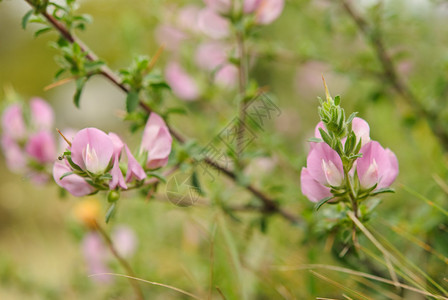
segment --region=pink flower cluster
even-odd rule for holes
[[[190,101],[198,99],[201,94],[201,88],[198,83],[179,63],[182,43],[188,40],[197,40],[198,46],[195,51],[194,59],[196,66],[205,72],[210,77],[212,82],[218,86],[225,88],[232,88],[237,84],[238,70],[236,66],[230,62],[231,57],[238,58],[234,44],[229,38],[232,34],[231,25],[229,17],[234,13],[248,19],[255,25],[266,25],[271,23],[281,15],[284,5],[284,0],[244,0],[243,5],[238,8],[237,1],[231,0],[205,0],[205,7],[189,5],[173,12],[165,18],[174,20],[158,27],[156,31],[156,38],[159,43],[164,45],[173,54],[173,60],[165,69],[167,83],[171,86],[174,95],[183,100]]]
[[[21,174],[28,174],[36,183],[41,183],[46,181],[48,176],[45,172],[46,167],[53,162],[56,158],[57,147],[52,133],[53,129],[54,116],[53,111],[49,104],[40,98],[31,98],[29,106],[23,106],[19,103],[15,103],[7,107],[4,111],[2,117],[2,129],[1,146],[6,159],[7,166],[12,171]]]
[[[55,162],[53,169],[53,177],[57,184],[65,189],[75,196],[83,196],[94,193],[100,190],[127,190],[130,184],[143,181],[147,176],[145,170],[155,169],[166,165],[171,151],[172,139],[168,127],[159,115],[151,113],[144,130],[140,151],[141,163],[136,159],[126,144],[114,133],[107,134],[97,128],[85,128],[76,133],[67,149],[69,154],[66,153],[64,160]]]
[[[111,272],[108,266],[108,262],[114,259],[113,258],[109,249],[108,250],[101,236],[96,231],[92,231],[85,236],[82,242],[82,251],[90,274],[96,274],[109,273]],[[137,238],[133,230],[127,226],[121,225],[114,228],[111,235],[112,242],[116,250],[120,256],[127,258],[131,257],[135,252],[137,247]],[[97,283],[110,283],[112,280],[112,276],[106,275],[99,275],[90,277]]]
[[[368,123],[364,120],[360,118],[354,118],[352,125],[352,129],[356,136],[357,142],[361,140],[361,151],[362,157],[357,158],[352,168],[348,172],[350,182],[358,182],[354,185],[359,187],[359,192],[367,191],[372,189],[377,190],[389,187],[393,182],[398,174],[398,161],[394,153],[389,149],[384,149],[377,141],[369,140],[370,129]],[[302,168],[301,175],[301,186],[302,192],[311,202],[317,202],[323,199],[333,196],[331,189],[337,189],[344,188],[346,183],[346,179],[344,174],[343,163],[339,154],[324,142],[315,143],[311,142],[311,150],[307,158],[307,167]],[[325,129],[321,121],[316,127],[315,134],[315,138],[321,138],[319,128]]]

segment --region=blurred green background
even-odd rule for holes
[[[425,251],[391,229],[390,223],[426,243],[443,256],[448,256],[447,218],[405,189],[412,189],[446,209],[447,156],[428,126],[394,90],[382,73],[382,68],[369,42],[361,35],[339,1],[317,1],[295,0],[286,2],[284,13],[272,24],[259,30],[258,46],[261,50],[250,72],[250,76],[269,88],[282,114],[268,122],[264,131],[259,133],[252,150],[259,149],[276,163],[272,170],[265,170],[254,161],[250,177],[259,187],[279,200],[284,208],[303,217],[307,225],[293,226],[275,215],[265,220],[255,213],[239,213],[236,220],[221,210],[220,202],[244,204],[252,197],[219,174],[217,181],[211,182],[203,178],[206,195],[204,199],[210,206],[178,207],[166,201],[165,187],[161,186],[157,198],[163,201],[147,201],[142,197],[132,194],[121,200],[120,210],[111,224],[127,224],[136,231],[139,241],[137,253],[130,261],[138,277],[178,287],[207,299],[211,287],[212,298],[221,299],[219,289],[226,299],[307,299],[319,297],[343,299],[344,290],[316,277],[307,270],[281,271],[274,266],[295,266],[314,263],[345,266],[370,273],[371,269],[362,264],[362,257],[358,260],[337,258],[342,248],[328,246],[331,236],[322,229],[332,207],[314,213],[313,206],[300,192],[300,170],[305,165],[308,146],[306,142],[318,121],[316,97],[325,95],[320,78],[324,75],[332,95],[340,95],[347,114],[355,111],[370,124],[371,137],[396,153],[400,166],[400,173],[394,185],[397,193],[384,195],[369,225],[391,242],[405,257],[446,287],[447,267],[434,255]],[[73,215],[73,209],[80,200],[73,197],[59,199],[56,185],[36,187],[22,176],[10,173],[1,159],[0,172],[0,299],[129,299],[134,297],[126,279],[115,278],[115,285],[98,286],[89,278],[79,245],[85,230]],[[124,110],[125,94],[101,77],[88,82],[81,101],[81,110],[71,104],[75,86],[71,83],[46,91],[42,89],[52,82],[57,66],[54,61],[55,52],[48,44],[58,37],[52,32],[33,39],[34,23],[25,31],[20,26],[21,18],[29,8],[24,1],[3,0],[0,4],[0,99],[5,99],[6,91],[15,90],[25,101],[35,95],[49,100],[56,112],[56,126],[78,128],[92,126],[119,133],[132,144],[138,145],[141,133],[131,135],[117,113]],[[380,28],[387,51],[393,59],[400,76],[423,105],[439,112],[442,120],[447,119],[448,53],[448,4],[443,1],[372,1],[357,1],[356,9],[376,28]],[[154,37],[154,30],[170,7],[185,5],[186,1],[98,1],[79,1],[81,12],[90,14],[94,21],[79,37],[114,70],[126,68],[137,54],[153,55],[159,46]],[[233,91],[214,92],[213,98],[194,103],[182,102],[171,96],[169,104],[184,107],[188,113],[183,116],[171,116],[170,121],[186,135],[205,145],[232,119],[236,111]],[[389,299],[386,293],[341,273],[323,270],[321,274],[376,299]],[[187,298],[180,294],[161,287],[141,284],[148,299]],[[397,299],[422,299],[414,294],[402,293]],[[162,69],[170,57],[166,52],[157,65]],[[105,197],[97,195],[104,212],[107,208]],[[113,272],[124,273],[118,264],[112,263]],[[376,268],[387,274],[385,267],[377,264]],[[264,232],[259,228],[265,221],[267,225]],[[361,242],[370,247],[368,240],[361,238]],[[186,42],[185,49],[195,46]]]

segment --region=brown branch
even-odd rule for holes
[[[95,221],[94,226],[95,224],[95,229],[101,234],[107,246],[111,252],[118,261],[122,267],[126,270],[127,274],[132,277],[136,277],[135,274],[132,269],[128,262],[119,254],[113,244],[112,240],[102,227]],[[129,281],[133,288],[136,294],[136,299],[140,300],[144,300],[144,297],[141,289],[139,285],[139,283],[134,280],[130,279]]]
[[[252,185],[245,186],[245,188],[262,202],[264,207],[264,212],[272,214],[277,213],[284,218],[294,224],[301,222],[301,218],[282,209],[280,207],[276,201]],[[45,11],[41,13],[46,19],[65,39],[71,43],[77,43],[88,59],[92,61],[99,60],[95,53],[88,48],[81,40],[67,30],[67,28],[50,14]],[[123,84],[114,72],[108,67],[105,64],[101,69],[101,74],[126,93],[130,92],[130,88]],[[231,179],[236,182],[236,174],[232,171],[221,165],[215,161],[208,158],[205,158],[204,162],[215,169],[222,172]],[[179,133],[171,127],[168,127],[173,137],[180,143],[185,143],[185,138]],[[147,112],[149,113],[153,110],[144,102],[140,100],[139,105]],[[34,7],[31,0],[25,0],[30,5]]]
[[[387,51],[382,38],[379,32],[375,32],[373,28],[368,23],[359,13],[355,11],[351,5],[349,0],[342,0],[342,5],[346,12],[351,17],[366,40],[370,42],[383,69],[383,74],[386,80],[394,89],[408,104],[414,110],[416,114],[425,119],[426,119],[435,136],[440,140],[445,151],[448,151],[448,133],[440,123],[437,113],[435,113],[426,108],[419,100],[398,74],[393,61]]]

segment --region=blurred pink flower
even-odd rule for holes
[[[95,128],[87,128],[81,130],[74,136],[71,149],[71,156],[74,163],[84,170],[96,174],[103,173],[110,165],[114,151],[114,145],[111,139],[107,134],[100,130]]]
[[[278,18],[281,14],[283,10],[284,6],[284,0],[265,0],[255,1],[255,4],[253,0],[249,1],[253,5],[247,5],[247,9],[255,7],[256,5],[255,12],[256,17],[254,21],[258,24],[266,25],[271,23]]]
[[[311,177],[322,185],[327,186],[340,186],[343,182],[344,177],[342,161],[337,152],[325,143],[321,142],[316,144],[310,152],[307,158],[307,169]]]
[[[301,174],[300,176],[302,193],[312,202],[317,202],[332,195],[330,188],[323,185],[313,178],[307,168],[302,168]]]
[[[31,116],[32,120],[32,124],[36,130],[52,130],[54,119],[54,115],[52,107],[44,100],[40,98],[32,98],[30,102]]]
[[[113,144],[114,148],[114,157],[120,158],[121,154],[121,152],[125,144],[123,142],[120,137],[116,134],[112,132],[111,131],[108,135],[110,138]]]
[[[243,12],[247,14],[254,12],[258,7],[263,0],[244,0],[243,7]]]
[[[184,6],[179,10],[177,19],[179,24],[180,28],[186,29],[192,32],[196,32],[199,31],[198,24],[197,22],[199,13],[201,9],[199,6],[193,5],[188,5]]]
[[[130,227],[124,225],[120,225],[115,227],[112,233],[111,238],[118,253],[122,256],[126,258],[131,257],[135,252],[137,247],[138,241],[136,236],[134,232]]]
[[[172,142],[172,138],[168,128],[164,121],[160,116],[155,113],[151,113],[148,120],[144,130],[141,145],[141,152],[147,152],[146,168],[153,169],[161,167],[167,164],[169,155],[171,151]]]
[[[195,57],[195,61],[198,66],[203,69],[209,71],[213,71],[220,66],[227,62],[227,56],[226,51],[228,47],[223,43],[216,41],[211,41],[213,42],[208,42],[200,44],[196,50]]]
[[[232,11],[232,4],[234,0],[204,0],[205,4],[211,9],[215,12],[219,14],[226,14]]]
[[[158,44],[163,45],[169,50],[174,52],[178,51],[182,42],[188,38],[187,34],[181,30],[173,26],[167,25],[159,25],[155,30],[155,38]]]
[[[82,242],[82,251],[87,264],[88,269],[88,273],[92,275],[95,274],[109,273],[111,272],[107,265],[107,249],[101,237],[98,233],[94,232],[89,232],[84,238]],[[100,283],[108,283],[112,282],[112,277],[108,275],[98,275],[90,277],[93,281]]]
[[[223,87],[230,88],[235,86],[237,82],[238,76],[238,68],[234,65],[230,63],[225,65],[215,73],[215,79],[214,77],[216,84],[217,84]]]
[[[37,133],[30,136],[27,143],[25,148],[28,155],[37,161],[41,164],[51,163],[54,162],[57,156],[56,151],[56,144],[53,135],[46,131],[41,131]]]
[[[398,161],[394,153],[389,149],[384,149],[377,141],[371,141],[361,148],[360,153],[363,153],[362,157],[357,160],[357,173],[360,181],[361,187],[367,189],[373,187],[376,183],[377,185],[376,189],[386,188],[390,186],[398,175]]]
[[[3,134],[9,136],[15,140],[20,140],[26,138],[26,127],[23,116],[22,107],[18,104],[12,104],[5,109],[2,116],[2,120]]]
[[[25,153],[15,141],[11,137],[7,135],[3,135],[1,139],[1,143],[2,149],[4,153],[7,165],[10,170],[14,172],[19,173],[26,168],[27,161]]]
[[[146,178],[147,176],[141,165],[140,165],[132,154],[127,145],[125,145],[125,149],[128,161],[127,171],[126,178],[126,182],[130,182],[134,179],[141,181],[142,180]]]
[[[170,86],[174,94],[181,99],[191,101],[197,99],[199,96],[199,89],[196,83],[192,77],[184,71],[184,70],[179,64],[175,62],[170,62],[167,66],[165,70],[165,75],[167,82]]]
[[[68,191],[73,195],[77,197],[85,196],[94,192],[95,188],[86,182],[83,177],[75,174],[68,175],[61,179],[60,178],[65,174],[72,171],[71,167],[69,166],[67,161],[55,161],[53,168],[53,177],[56,183],[60,186]]]
[[[230,25],[228,20],[219,15],[213,10],[209,8],[204,8],[199,12],[198,19],[198,26],[203,33],[212,38],[216,39],[220,39],[224,38],[228,36],[230,32]]]

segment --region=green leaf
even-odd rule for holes
[[[377,195],[383,193],[394,193],[395,191],[394,189],[388,188],[384,188],[374,191],[371,193],[370,194],[370,195],[374,196],[372,195]]]
[[[105,222],[108,223],[110,219],[114,214],[116,209],[116,202],[113,202],[109,208],[106,214],[105,218]]]
[[[335,105],[338,106],[339,105],[341,100],[339,95],[335,97],[334,100]]]
[[[161,181],[161,182],[166,183],[166,178],[162,175],[155,172],[147,172],[148,177],[149,176],[151,176],[155,177]]]
[[[347,124],[351,123],[358,113],[359,112],[355,112],[351,114],[347,120],[346,123]]]
[[[74,172],[70,172],[72,171],[68,172],[67,172],[62,175],[59,179],[60,180],[61,180],[67,176],[74,174]]]
[[[50,31],[51,29],[52,31],[52,27],[45,27],[43,28],[42,28],[38,30],[34,33],[34,36],[35,38],[45,33]]]
[[[334,196],[330,196],[328,197],[327,197],[323,199],[316,204],[314,208],[317,212],[318,211],[322,205],[323,205],[334,198]]]
[[[22,28],[25,29],[26,29],[26,27],[30,18],[33,14],[34,13],[34,9],[29,10],[23,17],[22,20]]]
[[[76,91],[74,95],[74,103],[77,108],[81,107],[80,106],[80,100],[83,89],[87,79],[86,77],[83,77],[76,79]]]
[[[196,171],[195,170],[192,174],[191,179],[191,183],[192,185],[196,190],[199,195],[204,196],[205,194],[201,187],[201,185]]]
[[[139,91],[132,90],[127,94],[126,101],[126,108],[128,113],[133,112],[137,107],[139,103]]]
[[[322,137],[323,141],[329,145],[331,148],[332,144],[332,140],[331,138],[326,131],[321,128],[319,128],[319,131]]]
[[[309,139],[308,138],[308,142],[315,142],[320,143],[318,142],[323,142],[323,140],[315,137],[313,137]]]
[[[181,107],[175,107],[173,108],[169,108],[165,113],[165,115],[174,114],[179,114],[186,115],[187,113],[186,109]]]

